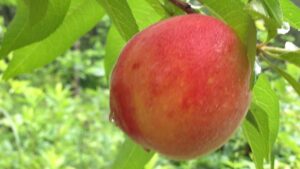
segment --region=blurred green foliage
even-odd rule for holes
[[[107,32],[110,25],[110,20],[106,17],[94,29],[74,44],[73,48],[47,66],[32,73],[7,81],[0,80],[0,169],[83,169],[87,168],[106,169],[112,165],[117,154],[120,145],[124,140],[124,135],[114,124],[109,121],[109,92],[103,65],[104,47]],[[261,65],[262,70],[270,74],[272,86],[276,91],[281,100],[280,127],[279,137],[275,149],[275,168],[294,169],[300,168],[300,98],[284,79],[275,74],[265,65]],[[251,159],[251,151],[240,129],[239,129],[230,141],[214,153],[194,160],[181,162],[171,161],[159,155],[155,155],[145,168],[150,169],[239,169],[255,168],[254,164]],[[295,35],[289,34],[276,39],[273,43],[281,47],[286,40],[290,41],[299,42]],[[300,80],[300,73],[294,65],[288,64],[282,64],[284,69],[296,79]],[[4,18],[10,18],[4,15],[0,17],[0,37],[2,40],[6,27]],[[0,60],[0,74],[7,67],[7,60]],[[299,33],[293,29],[293,33]]]

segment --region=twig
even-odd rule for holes
[[[281,48],[268,46],[264,46],[263,48],[262,46],[262,50],[265,50],[271,52],[278,53],[283,54],[281,53],[293,52],[293,50],[292,50]]]
[[[197,13],[197,11],[193,9],[189,3],[184,2],[180,0],[170,0],[170,2],[177,6],[184,11],[189,14],[193,13]]]

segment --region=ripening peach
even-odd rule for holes
[[[123,50],[114,68],[111,79],[110,101],[111,112],[118,126],[136,142],[146,148],[154,150],[173,159],[190,159],[210,152],[217,149],[225,143],[238,127],[246,113],[250,98],[250,91],[249,87],[251,70],[246,54],[246,50],[236,34],[230,27],[221,21],[212,17],[198,14],[189,14],[191,15],[180,16],[165,20],[153,25],[139,33],[129,41]]]

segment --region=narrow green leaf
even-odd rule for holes
[[[158,154],[154,154],[150,161],[144,166],[144,169],[151,169],[155,168],[155,164],[156,166],[158,159],[159,161],[159,155]]]
[[[278,133],[279,127],[279,101],[275,93],[272,89],[270,84],[265,75],[260,75],[253,89],[253,94],[251,106],[250,111],[247,116],[243,124],[243,130],[247,140],[249,142],[251,149],[253,153],[253,158],[256,164],[256,167],[262,169],[263,167],[264,160],[269,160],[272,166],[272,160],[271,162],[272,154],[272,150]]]
[[[242,127],[243,128],[243,132],[251,148],[253,155],[253,159],[255,163],[256,167],[256,169],[263,169],[264,155],[264,143],[263,138],[261,134],[257,128],[253,124],[249,119],[248,121],[248,116],[247,114],[246,120],[244,120]],[[250,112],[247,113],[250,114],[252,113]]]
[[[300,51],[293,51],[295,52],[291,52],[285,53],[281,55],[280,54],[280,58],[285,60],[299,67],[300,67]]]
[[[112,20],[115,25],[117,29],[120,33],[124,40],[128,41],[131,37],[139,31],[138,27],[131,10],[126,0],[99,0],[98,1],[104,8]]]
[[[4,79],[7,79],[18,74],[30,72],[36,68],[43,66],[49,63],[55,59],[59,55],[71,47],[74,42],[81,36],[90,30],[94,26],[97,24],[104,14],[103,10],[99,4],[96,0],[72,0],[72,3],[63,23],[57,28],[55,32],[45,39],[41,41],[17,50],[13,54],[13,58],[4,74]]]
[[[285,78],[288,82],[294,89],[298,94],[300,97],[300,83],[296,80],[290,75],[284,71],[274,65],[271,65],[271,67],[277,71],[281,76]]]
[[[139,30],[143,30],[145,28],[158,21],[163,17],[157,13],[146,1],[128,0],[128,3],[131,9],[137,24],[138,24]]]
[[[0,0],[0,5],[14,6],[17,5],[17,0]]]
[[[150,5],[150,7],[151,5],[154,10],[155,8],[155,10],[161,17],[165,17],[169,15],[168,14],[160,1],[161,0],[146,0]]]
[[[248,2],[252,0],[250,0],[239,0],[245,4],[250,3]]]
[[[270,131],[271,131],[269,128],[269,118],[267,113],[258,105],[253,101],[251,104],[251,109],[250,107],[251,112],[254,117],[255,121],[257,124],[259,133],[260,133],[261,140],[260,145],[261,143],[261,154],[260,154],[263,158],[264,159],[268,159],[269,157],[270,152],[270,148],[272,148],[269,143]],[[257,86],[256,84],[255,88]]]
[[[279,27],[274,19],[270,18],[267,12],[264,8],[261,2],[257,0],[252,0],[247,6],[247,8],[246,8],[248,12],[252,17],[252,18],[256,20],[263,19],[265,24],[265,26],[268,32],[268,36],[265,42],[267,42],[272,39],[277,35],[277,31],[278,27]]]
[[[19,1],[21,5],[23,3],[27,6],[29,14],[28,18],[29,24],[33,25],[37,23],[43,19],[46,16],[48,9],[50,1],[48,0],[43,1],[39,0],[24,0],[22,1],[23,2]]]
[[[292,1],[288,0],[280,0],[280,4],[282,9],[283,15],[284,20],[288,22],[291,26],[297,29],[300,29],[300,8],[295,5]]]
[[[246,116],[246,120],[252,124],[253,126],[253,128],[254,126],[256,130],[259,131],[259,126],[255,118],[255,117],[251,111],[250,109]]]
[[[249,11],[254,12],[254,15],[257,15],[258,17],[254,19],[258,19],[262,16],[268,17],[269,19],[269,15],[268,13],[265,9],[261,1],[262,0],[253,0],[250,2],[249,3],[247,7],[248,8],[250,7]]]
[[[16,16],[10,25],[6,34],[5,35],[0,51],[0,58],[2,58],[12,51],[41,40],[45,38],[55,31],[58,26],[62,23],[70,5],[70,0],[48,0],[44,1],[40,0],[25,0],[27,1],[20,0],[18,6],[18,8]]]
[[[277,137],[278,132],[279,128],[279,102],[278,98],[275,93],[272,89],[270,84],[266,76],[264,75],[260,75],[258,80],[255,85],[253,91],[252,103],[254,104],[261,109],[266,113],[267,113],[268,118],[269,130],[269,142],[270,154],[272,149],[272,148]]]
[[[271,17],[272,19],[273,17],[276,22],[278,26],[282,25],[283,16],[282,11],[280,7],[280,5],[279,0],[261,0],[263,3],[265,7],[265,8],[268,12],[270,17]]]
[[[143,169],[145,165],[153,156],[154,154],[154,152],[148,152],[144,149],[138,145],[136,144],[128,138],[127,138],[125,142],[122,146],[116,159],[111,169]]]
[[[170,16],[174,16],[186,14],[185,13],[184,11],[169,0],[162,0],[162,3],[166,11]]]
[[[112,26],[109,31],[108,33],[105,50],[106,52],[104,62],[105,69],[106,75],[107,80],[109,81],[111,72],[115,63],[117,60],[121,52],[121,51],[125,44],[125,42],[115,27],[116,26]]]
[[[18,35],[20,31],[20,28],[24,28],[26,25],[26,23],[28,20],[29,11],[28,8],[23,1],[19,1],[16,14],[14,18],[10,24],[7,29],[8,29],[4,36],[3,41],[1,45],[0,52],[0,60],[8,54],[13,50],[13,44],[15,40],[19,37],[15,35]],[[13,43],[11,43],[12,41]]]

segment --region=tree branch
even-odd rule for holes
[[[171,4],[172,3],[184,11],[189,14],[193,13],[197,13],[198,12],[194,10],[189,3],[184,2],[180,0],[170,0]]]

